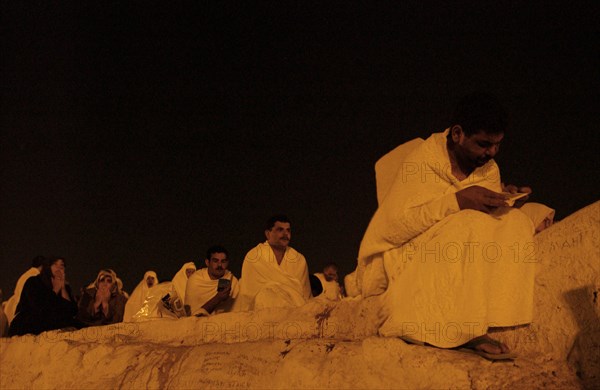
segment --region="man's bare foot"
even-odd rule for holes
[[[463,347],[483,352],[490,354],[496,355],[510,353],[510,350],[507,345],[503,343],[493,339],[487,334],[480,336],[475,338],[466,343]]]

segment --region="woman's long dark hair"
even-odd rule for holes
[[[42,264],[42,269],[40,275],[42,281],[44,285],[51,289],[53,288],[52,283],[52,275],[51,266],[59,260],[62,260],[66,267],[66,260],[62,257],[50,257],[46,258]]]

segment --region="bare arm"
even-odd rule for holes
[[[231,286],[230,284],[229,286],[222,290],[217,292],[214,297],[207,301],[202,307],[205,310],[209,313],[212,313],[221,302],[225,301],[229,298],[230,294]]]

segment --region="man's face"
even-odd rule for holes
[[[268,242],[271,246],[279,248],[284,249],[288,246],[291,238],[291,227],[289,222],[281,222],[277,221],[271,229],[264,231]]]
[[[226,269],[227,271],[229,261],[228,261],[226,253],[211,253],[210,258],[205,260],[205,264],[206,264],[209,276],[212,280],[222,278],[225,274]]]
[[[113,283],[115,283],[110,275],[105,274],[100,277],[98,285],[98,289],[109,290],[113,289]]]
[[[146,278],[146,282],[148,287],[149,288],[153,287],[156,281],[157,280],[153,277],[155,276],[149,276]]]
[[[483,166],[497,154],[504,135],[503,133],[495,134],[488,134],[482,131],[475,133],[470,136],[466,136],[461,129],[458,135],[458,141],[455,140],[457,158],[464,164],[474,169],[475,168]]]
[[[324,269],[323,273],[326,280],[327,281],[331,281],[333,280],[338,281],[338,273],[336,268],[334,267],[329,267]]]
[[[50,268],[51,268],[52,275],[53,277],[57,277],[64,278],[65,276],[65,265],[63,260],[59,259],[52,264]]]

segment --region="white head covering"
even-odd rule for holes
[[[95,281],[88,285],[87,288],[93,288],[97,289],[99,284],[100,279],[105,276],[109,276],[111,277],[113,281],[113,285],[111,287],[111,293],[115,292],[120,293],[120,288],[117,282],[118,279],[116,273],[111,269],[104,269],[99,272]]]
[[[129,294],[124,290],[123,289],[123,284],[122,280],[118,277],[116,279],[118,291],[122,294],[127,298],[129,298]]]
[[[181,302],[185,304],[185,295],[188,278],[187,273],[186,275],[186,270],[190,268],[196,270],[196,266],[193,262],[189,262],[184,264],[178,272],[174,275],[172,282],[176,292],[181,301]]]
[[[133,316],[139,311],[144,303],[146,298],[148,294],[149,289],[145,280],[150,276],[154,277],[156,281],[155,285],[157,285],[159,282],[156,272],[150,270],[145,273],[143,278],[138,284],[132,293],[128,300],[126,304],[125,309],[123,320],[125,322],[130,321]]]
[[[536,230],[536,233],[538,233],[546,228],[552,224],[555,214],[555,210],[547,206],[540,203],[530,202],[525,204],[519,209],[523,212],[531,219]]]

